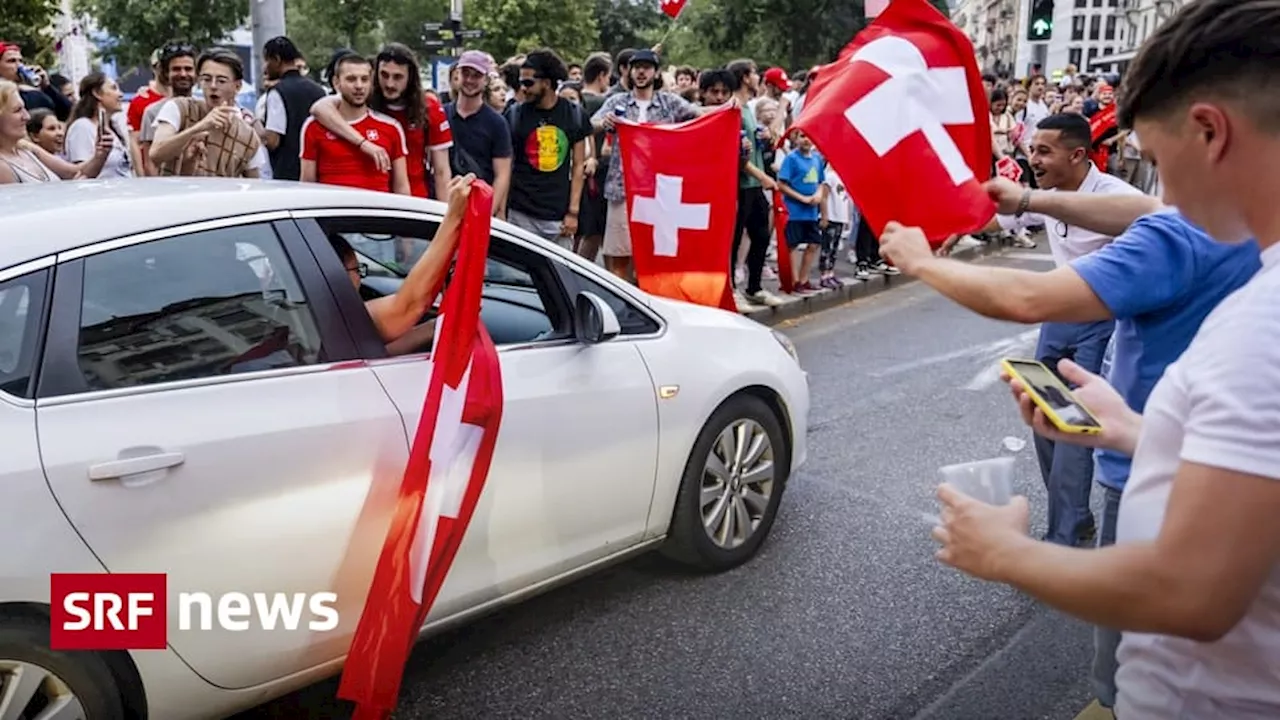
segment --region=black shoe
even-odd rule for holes
[[[1096,546],[1097,542],[1097,529],[1096,524],[1091,522],[1083,531],[1077,533],[1077,547],[1087,548]]]

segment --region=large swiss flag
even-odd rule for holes
[[[496,443],[503,407],[502,384],[497,350],[479,318],[488,246],[493,192],[487,184],[475,180],[461,227],[453,276],[441,302],[431,360],[433,364],[423,410],[411,448],[397,503],[342,676],[338,697],[356,702],[353,720],[382,720],[395,708],[406,660],[450,569],[483,489]]]
[[[795,126],[807,133],[845,182],[851,195],[877,236],[889,220],[922,228],[936,247],[952,234],[967,233],[988,223],[996,209],[981,185],[990,177],[992,154],[989,109],[973,49],[968,37],[925,0],[893,0],[884,12],[842,51],[837,61],[820,68]]]
[[[725,108],[684,123],[668,125],[643,125],[619,121],[617,125],[618,139],[624,161],[624,182],[634,265],[639,286],[648,293],[737,312],[728,275],[737,208],[737,193],[741,145],[741,114],[738,108]]]

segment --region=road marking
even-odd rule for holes
[[[977,392],[986,390],[1000,382],[1000,366],[999,361],[1005,357],[1018,356],[1025,356],[1033,352],[1038,339],[1039,330],[1035,329],[1021,334],[1008,340],[1005,345],[997,349],[996,357],[989,360],[989,365],[975,375],[963,388]]]
[[[1075,717],[1074,720],[1114,720],[1115,716],[1112,711],[1101,706],[1097,700],[1095,700]]]
[[[1046,262],[1050,263],[1054,262],[1053,255],[1046,253],[1041,253],[1017,251],[1007,251],[1000,254],[999,257],[1014,260],[1020,260]]]
[[[1038,328],[1014,336],[984,343],[977,344],[964,348],[891,366],[878,372],[871,373],[872,377],[880,378],[909,372],[931,366],[968,358],[981,358],[985,364],[996,361],[1026,346],[1038,336]]]

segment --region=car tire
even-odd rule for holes
[[[790,471],[790,454],[786,434],[778,417],[767,403],[754,395],[740,394],[727,399],[711,416],[699,434],[686,465],[678,492],[667,539],[660,551],[665,556],[682,564],[702,571],[719,572],[734,568],[753,557],[770,532]],[[750,487],[756,491],[755,504],[742,502],[752,520],[752,530],[740,543],[733,546],[713,538],[723,526],[715,520],[716,502],[704,503],[704,488],[711,494],[748,496],[731,482],[726,482],[710,470],[713,454],[725,455],[717,446],[725,432],[736,439],[739,426],[767,438],[771,469],[767,502],[759,503],[761,483],[751,483]],[[726,512],[736,511],[736,501],[729,497]],[[708,512],[713,529],[708,530]]]
[[[79,704],[82,710],[81,716],[87,720],[123,720],[125,716],[123,701],[111,672],[103,658],[95,653],[82,652],[73,654],[49,650],[49,622],[23,617],[13,618],[0,618],[0,696],[4,695],[6,683],[15,682],[14,670],[21,665],[21,672],[43,671],[52,676],[32,700],[33,703],[71,699]]]

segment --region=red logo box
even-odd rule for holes
[[[163,574],[123,574],[90,573],[86,574],[51,574],[51,613],[50,646],[51,650],[104,650],[165,649],[167,642],[167,576]]]

